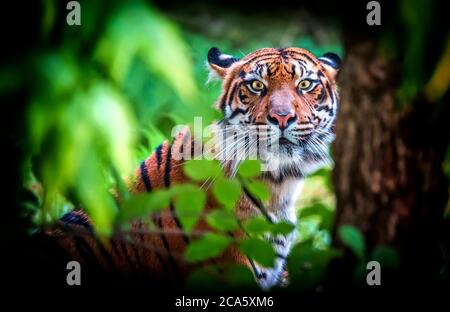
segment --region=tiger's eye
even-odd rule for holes
[[[257,80],[254,80],[251,84],[252,89],[254,89],[256,91],[260,91],[264,89],[264,85],[261,81]]]
[[[300,89],[304,90],[309,88],[311,85],[311,81],[306,79],[301,81],[300,81],[299,85],[298,85]]]

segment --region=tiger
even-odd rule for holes
[[[336,54],[331,52],[318,57],[304,48],[265,48],[257,50],[241,58],[222,53],[218,48],[214,47],[208,51],[207,62],[210,72],[210,79],[219,79],[223,85],[215,106],[222,114],[222,119],[214,123],[214,128],[218,136],[226,132],[229,127],[236,129],[262,128],[271,130],[271,136],[278,148],[266,150],[260,162],[271,170],[262,170],[259,179],[265,183],[270,191],[270,199],[264,204],[244,188],[235,207],[236,217],[242,221],[262,214],[271,224],[283,221],[296,224],[297,218],[295,204],[301,193],[305,178],[320,168],[332,164],[329,148],[335,137],[333,130],[339,103],[339,98],[336,77],[341,65],[341,58]],[[131,225],[131,240],[125,240],[118,229],[109,239],[101,241],[95,237],[92,222],[87,214],[81,210],[70,211],[58,221],[58,226],[48,230],[46,234],[57,238],[58,242],[72,257],[86,263],[88,258],[103,268],[124,274],[132,272],[153,278],[170,279],[180,283],[196,266],[186,262],[182,256],[188,245],[199,236],[185,233],[172,203],[159,214],[153,214],[148,220],[134,221]],[[137,194],[167,188],[190,180],[183,171],[184,159],[173,157],[175,153],[193,149],[194,141],[189,131],[181,131],[171,143],[165,141],[146,159],[140,163],[129,186],[131,192]],[[273,267],[264,267],[232,246],[226,249],[222,255],[211,260],[215,263],[231,263],[244,265],[253,273],[255,281],[261,289],[267,290],[287,282],[286,261],[292,247],[297,239],[294,231],[287,235],[265,236],[277,253]],[[235,175],[241,159],[231,157],[231,159],[221,159],[221,164],[229,176]],[[198,222],[193,233],[212,231],[202,217]],[[206,209],[214,209],[216,204],[213,199],[208,197]],[[148,222],[153,223],[157,230],[148,234]],[[268,138],[256,135],[256,146]],[[238,237],[243,233],[233,232],[229,234]],[[227,153],[227,147],[222,146],[222,152]]]

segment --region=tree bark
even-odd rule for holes
[[[442,257],[438,243],[442,234],[443,213],[448,197],[448,180],[443,171],[442,166],[449,140],[448,121],[444,121],[443,114],[448,114],[448,104],[445,113],[437,109],[435,104],[429,103],[421,96],[401,106],[395,97],[401,80],[399,61],[384,54],[376,40],[348,39],[345,43],[345,61],[338,78],[338,83],[341,89],[341,102],[336,124],[336,140],[333,148],[335,163],[333,178],[337,200],[337,204],[333,234],[338,245],[337,230],[343,224],[353,225],[360,229],[366,241],[368,259],[373,248],[380,245],[390,245],[399,252],[402,274],[402,278],[409,273],[420,274],[422,278],[436,277],[441,266]]]

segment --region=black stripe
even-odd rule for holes
[[[145,164],[145,160],[140,164],[141,177],[143,181],[147,192],[153,191],[152,190],[152,188],[150,180],[148,174],[147,169]]]
[[[97,257],[96,257],[94,252],[90,246],[83,237],[81,237],[76,234],[75,233],[74,240],[76,249],[79,253],[81,257],[86,263],[90,269],[95,269],[94,265],[95,266],[102,271],[103,271],[103,269],[98,261]]]
[[[163,259],[162,255],[157,251],[152,252],[154,253],[162,267],[164,272],[166,272],[165,275],[165,276],[169,277],[170,276],[167,272],[171,271],[170,270],[166,263]],[[153,215],[152,217],[153,223],[154,221],[155,226],[158,226],[158,217],[155,215]],[[140,233],[139,235],[142,242],[145,244],[145,238],[144,233]],[[142,226],[140,226],[140,227],[142,231]],[[162,241],[161,234],[160,236],[160,237]],[[170,258],[170,255],[169,256]]]
[[[300,72],[300,76],[305,76],[307,71],[308,71],[307,67],[306,62],[305,62],[300,63],[299,61]]]
[[[164,177],[164,181],[165,187],[169,187],[170,185],[170,181],[171,163],[171,146],[169,143],[166,157],[165,168]]]
[[[303,60],[299,59],[294,59],[299,63],[300,67],[306,68],[307,64],[307,62]]]
[[[250,101],[246,100],[248,99],[248,96],[247,95],[242,93],[242,90],[244,89],[240,89],[238,93],[239,100],[244,104],[246,104]]]
[[[112,257],[112,254],[106,250],[106,249],[103,245],[99,240],[95,240],[95,242],[100,253],[103,257],[108,263],[108,265],[111,269],[113,271],[117,271],[117,269],[114,263],[114,261]],[[113,242],[111,239],[110,242],[112,245],[113,247]]]
[[[208,262],[212,263],[212,265],[216,266],[218,271],[219,271],[220,274],[224,274],[225,273],[223,269],[218,265],[220,264],[216,261],[217,260],[213,258],[207,261]]]
[[[128,244],[132,249],[135,256],[136,262],[135,264],[138,272],[141,271],[142,267],[141,259],[140,258],[139,251],[136,245],[138,244],[133,244],[133,242],[128,242]]]
[[[244,158],[250,158],[250,141],[248,133],[245,133],[245,153]]]
[[[120,233],[122,241],[119,242],[122,251],[128,247],[129,249],[130,247],[130,251],[133,252],[135,258],[135,262],[132,263],[130,259],[129,261],[130,263],[132,268],[137,270],[135,271],[137,272],[141,272],[142,268],[141,267],[141,263],[139,255],[139,252],[135,242],[133,243],[132,241],[130,242],[126,239],[127,235],[123,233]]]
[[[191,159],[194,159],[195,157],[195,140],[192,140],[191,143]]]
[[[102,268],[94,251],[89,244],[84,236],[77,236],[76,229],[70,229],[75,235],[74,239],[76,248],[80,253],[83,259],[87,261],[92,265],[97,265],[103,271],[104,268]],[[109,268],[110,272],[117,272],[116,265],[115,267],[114,261],[110,252],[108,252],[101,242],[92,236],[88,236],[91,238],[97,249],[105,261],[106,261]],[[94,233],[91,231],[89,231],[89,235],[92,235]]]
[[[164,178],[165,187],[169,188],[171,183],[170,179],[171,165],[171,148],[169,144],[168,152],[167,153]],[[183,231],[182,225],[176,213],[172,201],[170,204],[170,210],[175,222],[177,226],[183,233],[183,239],[187,245],[189,243],[189,239]]]
[[[118,248],[119,250],[125,258],[131,271],[135,271],[136,264],[132,262],[132,261],[128,256],[128,251],[127,247],[130,248],[132,248],[133,247],[123,241],[117,241],[116,243],[118,244],[119,248]]]
[[[232,100],[234,97],[240,84],[236,82],[233,87],[231,92],[228,97],[227,100],[226,104],[231,105]]]
[[[244,116],[247,112],[248,114],[249,108],[248,108],[245,110],[238,108],[235,110],[234,110],[228,119],[232,119],[238,115],[239,114],[243,114]]]
[[[275,244],[279,246],[285,247],[284,243],[283,241],[278,239],[274,237],[269,237],[268,240],[270,243]]]
[[[227,93],[223,95],[222,100],[220,105],[220,109],[223,113],[225,110],[226,102],[227,94],[229,93]]]
[[[326,82],[326,88],[332,100],[332,103],[334,103],[334,98],[332,90],[329,82]]]
[[[281,259],[286,260],[286,256],[282,255],[278,253],[277,252],[276,257]]]
[[[227,88],[221,99],[220,109],[224,112],[225,107],[227,103],[228,95],[230,91],[233,87],[233,81],[230,82],[230,87]]]
[[[326,83],[326,88],[331,98],[332,102],[332,107],[334,106],[335,102],[335,98],[334,93],[333,93],[329,82]],[[329,114],[329,116],[333,116],[334,113],[332,108]]]
[[[163,144],[162,144],[158,146],[155,152],[156,152],[157,164],[159,170],[162,160],[162,150]]]
[[[273,224],[274,222],[270,217],[267,212],[262,202],[258,199],[253,196],[249,191],[245,185],[243,185],[243,190],[245,194],[255,206],[259,209],[262,214],[267,220],[269,222]]]
[[[253,261],[250,257],[246,256],[248,260],[250,263],[255,275],[258,276],[260,275],[258,274],[260,274]]]
[[[183,234],[182,233],[183,240],[184,240],[187,245],[190,241],[189,238],[185,233],[183,229],[182,225],[176,213],[173,203],[171,201],[170,206],[170,210],[174,219],[175,222],[177,226]]]
[[[326,110],[324,111],[328,112],[332,109],[329,107],[328,108],[328,104],[327,104],[320,106],[317,108],[316,109],[317,112],[319,112],[323,110]]]
[[[261,272],[263,273],[259,273],[257,277],[259,279],[263,279],[267,278],[267,276],[266,272]]]
[[[67,213],[60,218],[60,221],[66,225],[74,224],[82,227],[90,233],[94,232],[86,217],[83,216],[79,213],[75,211],[72,211]]]
[[[259,127],[256,127],[256,139],[257,147],[256,145],[257,150],[257,154],[256,156],[259,160],[260,156],[260,153],[259,155],[260,150],[259,135]]]
[[[295,64],[292,63],[291,68],[291,79],[294,79],[295,75],[296,75]]]
[[[132,262],[128,256],[127,250],[127,246],[130,246],[130,244],[126,244],[125,242],[121,241],[117,241],[113,237],[110,241],[112,249],[113,249],[115,253],[127,262],[128,266],[128,267],[130,271],[135,269],[135,265]]]
[[[166,159],[165,163],[164,178],[164,182],[166,188],[170,187],[171,181],[170,183],[171,163],[171,145],[169,144],[168,146]],[[163,232],[159,235],[162,240],[165,248],[169,254],[168,258],[171,265],[173,269],[174,274],[180,278],[181,281],[182,276],[178,269],[178,267],[175,261],[171,255],[170,254],[170,246],[168,242],[166,237]],[[157,217],[158,224],[157,222],[158,227],[162,230],[164,230],[164,228],[162,222],[162,216]]]
[[[261,55],[255,56],[247,60],[245,60],[245,64],[246,64],[250,63],[259,58],[261,58],[266,57],[266,58],[259,60],[258,61],[258,62],[264,60],[274,58],[276,56],[280,56],[280,53],[278,52],[274,52],[276,53],[268,53]],[[272,57],[269,57],[270,56]]]
[[[166,250],[168,255],[168,259],[172,268],[172,270],[174,274],[178,281],[182,281],[182,275],[178,269],[178,267],[173,257],[170,253],[170,246],[166,237],[163,232],[164,232],[164,228],[162,222],[162,216],[159,215],[156,219],[157,219],[157,224],[158,228],[162,230],[160,236],[161,239]]]
[[[268,65],[267,63],[269,63],[264,61],[272,60],[276,61],[277,57],[266,57],[268,58],[263,58],[257,61],[257,64],[264,65]],[[266,66],[268,76],[270,76],[274,73],[270,70],[269,66]],[[266,63],[264,63],[261,62],[265,62]],[[259,63],[263,63],[262,64],[261,64]]]
[[[325,91],[325,87],[324,89],[323,84],[321,84],[322,86],[319,97],[318,98],[319,103],[317,104],[317,103],[313,106],[317,107],[318,105],[318,104],[322,104],[324,102],[326,93]]]
[[[262,70],[263,68],[261,64],[257,64],[257,67],[255,71],[253,72],[256,73],[256,71],[261,78],[262,76]],[[267,65],[265,63],[265,65],[267,69]]]
[[[252,259],[250,259],[247,255],[247,258],[249,261],[256,277],[258,279],[263,279],[267,277],[266,273],[264,272],[260,273]]]
[[[310,57],[310,56],[305,53],[293,52],[292,50],[293,54],[298,54],[305,58],[309,61],[315,65],[317,65],[317,62]],[[290,56],[294,59],[300,61],[298,60],[302,60],[300,59],[296,58],[292,56]]]
[[[280,52],[284,62],[285,63],[287,64],[288,62],[289,55],[288,57],[287,53],[284,52],[284,49],[279,49]]]

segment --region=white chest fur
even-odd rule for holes
[[[270,216],[274,222],[286,221],[295,224],[297,220],[296,213],[295,204],[301,192],[304,183],[303,179],[287,179],[278,184],[268,183],[271,191],[271,200],[267,208]],[[266,234],[265,238],[270,241],[277,255],[273,267],[269,268],[263,267],[256,265],[259,275],[257,279],[260,286],[264,289],[268,289],[277,284],[281,281],[287,257],[295,241],[295,230],[287,235],[279,235],[273,236],[270,234]]]
[[[270,203],[268,207],[270,214],[275,218],[274,222],[284,221],[288,221],[294,223],[296,222],[296,213],[295,204],[302,190],[304,183],[304,179],[299,179],[291,178],[279,183],[268,183],[271,191],[271,199]]]

